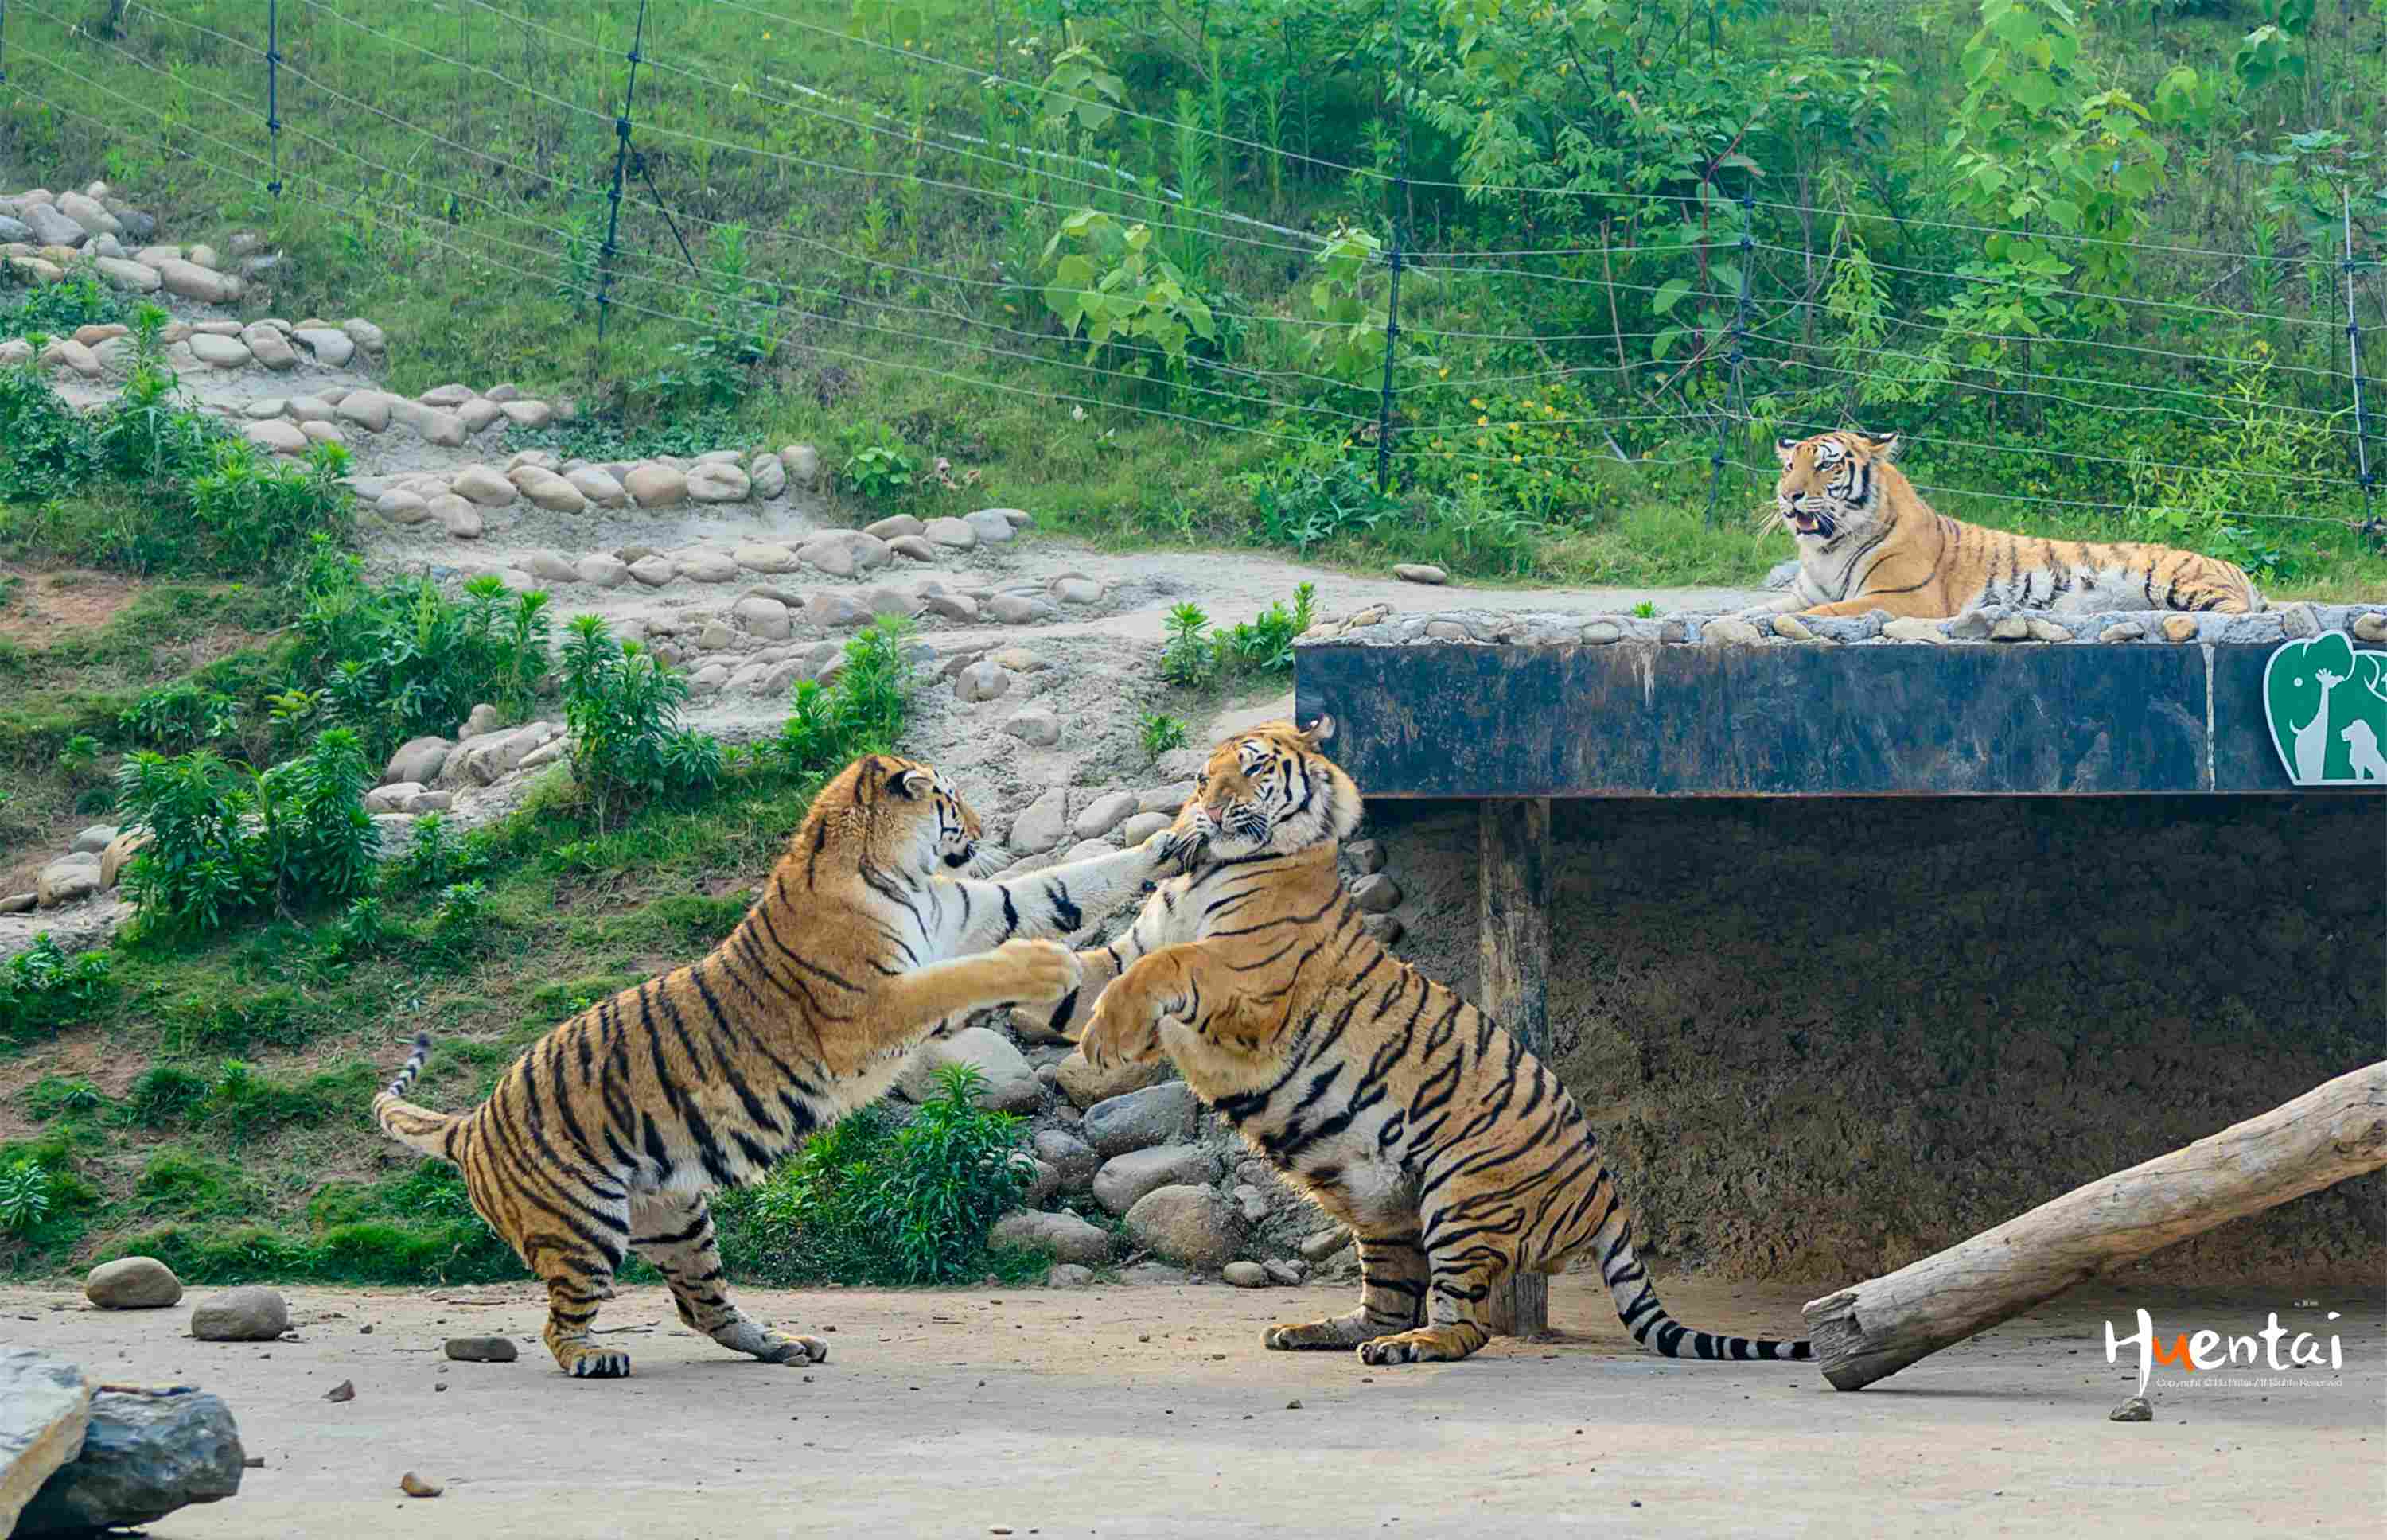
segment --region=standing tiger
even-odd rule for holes
[[[1235,1126],[1250,1145],[1356,1234],[1364,1277],[1358,1308],[1323,1320],[1271,1327],[1262,1340],[1271,1349],[1356,1347],[1368,1365],[1465,1358],[1488,1341],[1487,1299],[1512,1269],[1557,1272],[1575,1254],[1596,1256],[1620,1318],[1636,1341],[1669,1357],[1808,1358],[1809,1344],[1712,1335],[1683,1327],[1664,1311],[1631,1244],[1631,1221],[1578,1105],[1550,1071],[1489,1018],[1390,953],[1367,933],[1336,869],[1337,844],[1358,826],[1361,798],[1350,778],[1317,751],[1333,728],[1326,718],[1305,731],[1280,721],[1227,739],[1212,754],[1175,827],[1205,842],[1189,873],[1160,884],[1127,936],[1079,955],[1085,985],[1054,1009],[1054,1026],[1069,1030],[1082,995],[1099,991],[1080,1043],[1095,1067],[1172,1057],[1193,1091]]]
[[[879,754],[857,761],[823,789],[741,924],[704,959],[625,991],[554,1029],[511,1067],[486,1103],[462,1116],[437,1113],[404,1100],[429,1053],[426,1034],[373,1110],[382,1129],[407,1144],[461,1168],[474,1208],[547,1284],[550,1311],[543,1337],[562,1370],[576,1378],[625,1376],[628,1355],[593,1342],[590,1326],[627,1252],[636,1251],[663,1273],[682,1320],[729,1349],[777,1363],[811,1364],[827,1357],[824,1341],[766,1331],[729,1302],[706,1193],[755,1178],[814,1132],[887,1092],[908,1053],[946,1018],[1000,1004],[1059,1001],[1079,978],[1071,953],[1043,937],[1067,935],[1173,870],[1183,843],[1164,829],[1141,846],[998,883],[948,877],[975,858],[980,822],[930,766]]]
[[[2077,612],[2166,610],[2241,613],[2262,610],[2263,601],[2245,572],[2227,562],[2148,544],[2096,544],[2030,537],[1967,524],[1935,512],[1894,463],[1900,439],[1843,430],[1774,446],[1782,466],[1774,505],[1761,519],[1792,533],[1800,567],[1790,592],[1743,612],[1858,617],[1878,608],[1899,617],[1945,618],[1989,606]]]

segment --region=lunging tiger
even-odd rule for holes
[[[773,1332],[745,1317],[728,1299],[706,1193],[757,1177],[812,1133],[887,1092],[908,1053],[947,1017],[1007,1003],[1054,1003],[1075,988],[1079,970],[1068,950],[1038,937],[1066,936],[1181,865],[1185,841],[1165,829],[1141,846],[998,883],[954,878],[975,856],[980,822],[929,765],[877,754],[856,761],[822,790],[742,923],[704,959],[625,991],[556,1028],[515,1062],[483,1105],[464,1115],[439,1114],[404,1100],[430,1049],[425,1034],[373,1110],[382,1129],[407,1144],[461,1168],[474,1208],[547,1284],[550,1313],[543,1336],[562,1369],[577,1378],[626,1375],[628,1355],[593,1341],[590,1326],[626,1254],[636,1250],[665,1276],[681,1319],[727,1348],[773,1362],[808,1364],[827,1357],[824,1341]]]
[[[1097,1067],[1169,1055],[1190,1086],[1294,1183],[1356,1232],[1364,1278],[1358,1308],[1323,1320],[1271,1327],[1263,1340],[1272,1349],[1355,1347],[1369,1365],[1465,1358],[1488,1341],[1487,1300],[1513,1269],[1557,1272],[1577,1253],[1595,1256],[1622,1320],[1638,1342],[1669,1357],[1808,1358],[1810,1344],[1714,1335],[1684,1328],[1664,1311],[1631,1244],[1631,1221],[1581,1110],[1553,1074],[1495,1023],[1370,938],[1336,868],[1337,843],[1357,827],[1362,805],[1354,782],[1318,750],[1333,727],[1325,718],[1305,731],[1281,721],[1230,738],[1214,751],[1175,827],[1205,841],[1189,873],[1160,884],[1126,936],[1079,955],[1084,983],[1052,1013]]]
[[[2076,612],[2161,610],[2241,613],[2262,610],[2264,602],[2245,572],[2226,562],[2156,545],[2085,543],[2026,536],[1968,524],[1935,512],[1894,463],[1899,438],[1843,430],[1775,445],[1781,466],[1774,504],[1760,520],[1792,533],[1800,566],[1792,589],[1743,613],[1755,616],[1792,612],[1814,616],[1857,616],[1879,608],[1898,617],[1944,618],[1988,606]]]

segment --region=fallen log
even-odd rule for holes
[[[2090,1278],[2241,1217],[2387,1166],[2387,1060],[2338,1078],[2289,1103],[2178,1150],[2077,1189],[1998,1227],[1892,1273],[1810,1302],[1803,1313],[1819,1367],[1834,1388],[1854,1391],[2013,1317]]]

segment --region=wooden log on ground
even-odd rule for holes
[[[1479,829],[1479,1007],[1539,1058],[1549,1054],[1547,985],[1550,931],[1549,801],[1546,799],[1499,799],[1482,802]],[[1547,1331],[1547,1279],[1544,1274],[1517,1272],[1493,1291],[1489,1310],[1491,1328],[1497,1334],[1529,1337]]]
[[[1808,1303],[1803,1314],[1819,1366],[1836,1389],[1856,1390],[2022,1312],[2090,1278],[2226,1223],[2387,1165],[2387,1060],[2338,1078],[2283,1105],[2176,1151],[2080,1187],[1997,1228],[1890,1274]]]

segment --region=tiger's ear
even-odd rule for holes
[[[935,782],[933,775],[926,769],[914,766],[900,766],[889,776],[888,785],[890,789],[906,798],[916,799],[928,796],[933,789]]]
[[[1861,433],[1860,436],[1863,438],[1876,456],[1884,461],[1895,461],[1903,445],[1901,436],[1895,434],[1881,435]]]
[[[1310,749],[1314,749],[1332,738],[1336,730],[1336,720],[1330,714],[1321,714],[1306,727],[1296,729]]]
[[[1800,441],[1784,438],[1776,440],[1774,447],[1778,461],[1785,469],[1789,468],[1795,459]]]

